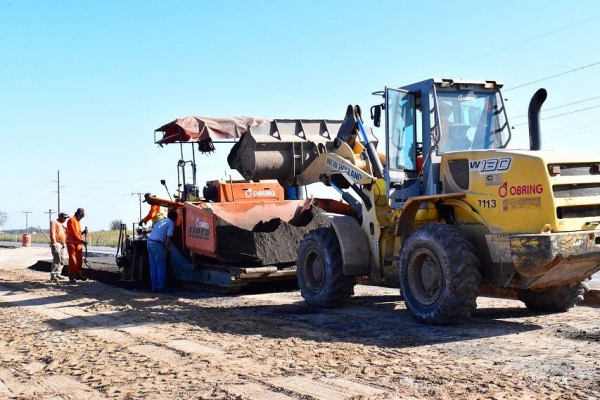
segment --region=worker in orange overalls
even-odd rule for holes
[[[87,245],[87,241],[83,240],[82,235],[87,234],[87,227],[83,232],[81,229],[80,221],[86,214],[84,208],[78,208],[73,217],[70,218],[67,223],[66,236],[67,249],[69,257],[69,278],[70,282],[74,282],[77,279],[84,281],[88,279],[82,275],[83,255],[83,249],[82,245]]]
[[[157,222],[166,218],[165,212],[160,205],[151,205],[150,210],[146,217],[145,217],[139,222],[139,226],[142,226],[147,223],[151,220],[153,225]],[[149,198],[157,196],[147,193],[144,196],[145,200],[142,202],[147,202]]]

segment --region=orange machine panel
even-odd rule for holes
[[[216,226],[215,215],[209,210],[201,208],[189,203],[185,203],[185,246],[194,253],[209,257],[216,257],[215,251],[216,245]]]
[[[267,180],[259,182],[239,181],[224,181],[213,181],[207,182],[207,186],[214,186],[217,190],[216,202],[242,202],[265,201],[280,201],[284,200],[284,188],[275,180]]]

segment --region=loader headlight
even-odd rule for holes
[[[551,175],[560,175],[561,173],[561,169],[560,165],[550,165],[549,167],[549,171]]]

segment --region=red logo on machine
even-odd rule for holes
[[[503,182],[498,191],[499,196],[502,198],[506,197],[509,193],[512,197],[513,196],[531,195],[543,193],[544,189],[541,184],[528,184],[512,186],[509,187],[507,182]]]
[[[499,196],[502,198],[506,197],[508,191],[507,188],[507,182],[503,182],[501,186],[499,187],[498,192]]]

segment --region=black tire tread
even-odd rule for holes
[[[583,300],[585,295],[589,290],[589,285],[586,281],[568,285],[564,285],[553,287],[543,292],[537,292],[530,290],[523,289],[517,291],[518,298],[531,310],[546,312],[564,312],[573,307],[579,302]]]
[[[354,287],[355,281],[354,277],[343,275],[343,263],[340,245],[334,230],[330,228],[319,228],[306,233],[298,248],[297,269],[297,276],[302,296],[310,306],[323,308],[338,307],[346,304],[354,293]],[[315,294],[307,288],[301,275],[303,258],[305,251],[311,247],[316,247],[324,257],[326,268],[326,278],[324,286],[320,292]]]
[[[459,229],[451,225],[434,223],[422,226],[407,238],[401,251],[400,266],[400,283],[407,308],[411,311],[416,318],[422,322],[429,324],[446,324],[459,322],[469,317],[471,312],[477,308],[476,300],[479,294],[479,285],[482,279],[479,271],[480,262],[476,255],[476,250],[473,245]],[[440,294],[442,298],[438,307],[428,312],[421,312],[415,305],[416,299],[412,297],[404,282],[403,275],[410,257],[410,252],[425,243],[441,244],[442,250],[448,255],[448,264],[451,271],[449,280],[445,280],[447,290]]]

